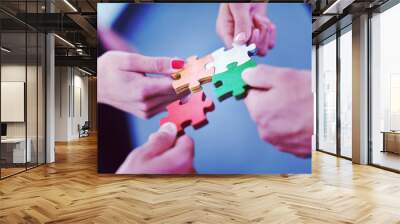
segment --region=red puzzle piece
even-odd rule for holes
[[[206,116],[206,112],[210,112],[214,109],[214,105],[211,99],[207,99],[203,91],[192,93],[188,101],[184,103],[180,100],[175,101],[170,104],[166,107],[168,112],[168,116],[161,119],[160,121],[160,125],[165,124],[163,123],[170,122],[175,123],[176,127],[177,127],[178,133],[183,134],[183,129],[191,124],[195,129],[199,128],[203,126],[208,123]]]

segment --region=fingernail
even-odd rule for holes
[[[235,39],[235,43],[236,42],[244,43],[242,42],[246,41],[246,33],[242,32],[238,34],[237,35]]]
[[[171,65],[173,69],[182,69],[184,66],[184,60],[178,59],[174,59],[171,61]]]
[[[170,122],[166,122],[168,123],[164,123],[160,128],[160,132],[164,132],[174,135],[176,135],[177,131],[177,128],[175,124]]]
[[[251,74],[254,68],[249,68],[245,70],[244,70],[242,74],[242,79],[246,82],[249,78],[249,77]]]

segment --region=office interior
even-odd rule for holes
[[[45,16],[51,14],[56,15],[62,12],[71,10],[69,5],[61,1],[11,1],[5,0],[0,3],[1,74],[1,116],[0,175],[1,179],[20,173],[41,165],[55,162],[54,144],[78,139],[86,135],[90,131],[94,133],[96,128],[95,108],[96,98],[96,80],[95,71],[96,67],[95,54],[96,41],[86,42],[87,37],[83,36],[81,28],[68,16],[62,17],[53,16],[50,24]],[[86,6],[92,8],[96,5],[91,4]],[[62,23],[69,23],[63,27]],[[79,58],[86,58],[80,62]],[[72,41],[67,39],[72,37]]]
[[[1,0],[0,5],[0,40],[1,54],[0,58],[1,104],[0,187],[22,177],[28,186],[30,175],[43,175],[43,181],[57,175],[57,164],[62,157],[62,173],[68,173],[69,166],[73,173],[76,165],[70,158],[82,158],[96,160],[96,151],[93,145],[86,149],[87,142],[96,142],[97,133],[96,82],[96,60],[97,54],[96,31],[96,4],[113,0]],[[368,175],[389,175],[388,179],[380,179],[380,184],[391,185],[386,189],[398,189],[398,182],[390,180],[397,178],[400,170],[400,66],[398,53],[400,49],[400,33],[398,27],[400,19],[400,2],[395,0],[306,0],[312,11],[312,68],[314,100],[313,170],[318,176],[313,178],[320,184],[319,188],[332,189],[333,185],[340,191],[348,192],[349,186],[360,186],[355,181]],[[81,176],[93,178],[91,186],[107,182],[97,175],[84,172],[95,172],[95,161],[83,167]],[[383,213],[385,223],[396,223],[400,218],[388,208]],[[148,179],[141,179],[139,186],[145,188],[136,192],[142,192],[153,188],[145,183]],[[346,212],[336,220],[350,223],[365,219],[345,219]],[[372,183],[370,200],[381,197]],[[255,179],[254,186],[270,180],[260,177],[250,177]],[[65,177],[65,186],[79,181]],[[350,180],[345,186],[334,185],[343,181],[350,175]],[[136,183],[119,179],[124,187]],[[307,181],[308,176],[299,176],[296,181]],[[216,181],[211,177],[201,177],[203,181]],[[398,211],[397,203],[387,207]],[[157,176],[161,183],[168,180]],[[74,187],[83,189],[81,182]],[[106,191],[113,187],[110,182]],[[329,182],[330,177],[338,181]],[[276,178],[289,178],[285,175]],[[327,215],[331,218],[336,215]]]
[[[315,132],[315,141],[314,148],[319,151],[324,152],[362,164],[367,164],[385,169],[396,171],[400,171],[400,158],[399,149],[400,129],[399,114],[400,110],[399,67],[396,57],[400,45],[397,41],[400,35],[396,28],[397,24],[400,19],[400,5],[389,1],[354,19],[352,14],[340,16],[335,24],[313,37],[313,53],[314,67],[313,72],[315,83],[315,109],[316,113],[315,120],[316,125]],[[354,134],[362,138],[361,147],[353,147],[352,142],[360,140],[352,138]],[[362,123],[353,128],[353,122]],[[362,73],[363,77],[359,77],[356,73]],[[352,108],[362,106],[355,111]],[[365,132],[359,136],[359,132]]]

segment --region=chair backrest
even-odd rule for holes
[[[90,128],[90,127],[89,123],[90,125],[89,121],[85,121],[84,126],[83,124],[82,128]]]

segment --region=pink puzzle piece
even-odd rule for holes
[[[214,109],[214,105],[211,99],[207,99],[203,91],[199,91],[201,92],[192,93],[189,97],[188,101],[184,103],[180,100],[175,101],[170,104],[166,107],[168,112],[168,116],[161,119],[159,124],[161,125],[167,122],[171,122],[175,124],[178,130],[178,133],[182,134],[184,132],[184,128],[190,125],[190,124],[196,129],[201,127],[208,123],[206,116],[206,112],[210,112]]]

